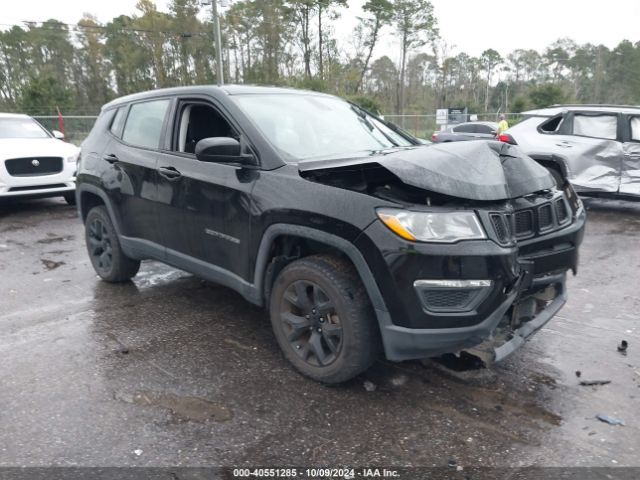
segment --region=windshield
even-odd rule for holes
[[[5,139],[41,139],[50,138],[49,134],[34,120],[30,118],[0,118],[0,138]]]
[[[413,145],[410,141],[356,107],[340,99],[315,95],[285,94],[265,94],[263,95],[239,95],[234,97],[243,110],[255,123],[268,140],[290,160],[302,160],[317,157],[345,157],[355,153],[377,151],[394,147]]]

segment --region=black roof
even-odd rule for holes
[[[200,85],[198,86],[187,86],[167,88],[146,91],[128,95],[115,99],[103,106],[103,109],[105,109],[126,103],[152,98],[172,95],[209,94],[213,96],[227,95],[231,96],[235,95],[254,94],[298,94],[324,96],[331,96],[326,94],[318,92],[298,89],[269,86],[245,85],[225,85],[221,86],[211,85]]]

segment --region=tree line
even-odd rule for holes
[[[640,104],[640,42],[624,41],[611,50],[604,45],[580,44],[564,37],[542,50],[515,50],[507,53],[488,48],[479,57],[453,52],[453,46],[440,36],[435,9],[428,0],[366,0],[348,42],[335,40],[341,14],[349,7],[349,0],[243,0],[234,2],[221,16],[224,75],[229,82],[293,86],[338,94],[385,114],[426,114],[440,107],[465,106],[472,112],[516,112],[563,102]],[[0,31],[0,111],[22,111],[35,115],[53,114],[57,105],[64,113],[95,114],[104,103],[117,96],[150,89],[180,85],[216,83],[215,44],[211,17],[203,17],[200,0],[171,0],[168,13],[159,11],[152,0],[139,0],[136,14],[119,16],[104,24],[87,14],[75,24],[66,24],[57,20],[13,26]],[[392,57],[377,54],[383,41],[391,35],[398,42],[397,53]]]

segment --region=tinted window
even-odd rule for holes
[[[634,117],[630,119],[631,140],[640,142],[640,117]]]
[[[486,134],[493,134],[496,130],[497,132],[497,128],[494,128],[488,125],[478,124],[477,126],[476,124],[476,129],[477,133]]]
[[[607,139],[616,139],[617,135],[617,116],[613,115],[589,115],[575,114],[573,122],[573,134],[576,135],[584,136]]]
[[[42,139],[50,138],[49,134],[37,122],[31,118],[25,117],[22,118],[19,117],[15,118],[0,118],[0,138]]]
[[[540,130],[545,133],[553,133],[557,132],[562,122],[563,116],[557,116],[545,122],[540,126]]]
[[[475,133],[475,125],[471,124],[466,124],[464,125],[460,125],[456,127],[454,127],[453,131],[457,133]]]
[[[126,121],[124,132],[122,137],[125,142],[137,146],[149,148],[158,148],[160,140],[164,118],[169,104],[169,100],[157,100],[132,105]]]
[[[122,131],[122,128],[124,124],[125,119],[126,107],[122,107],[117,110],[115,115],[112,121],[110,131],[115,135],[119,137]]]

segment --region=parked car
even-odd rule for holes
[[[578,193],[582,195],[636,198],[640,198],[640,107],[608,105],[556,105],[549,108],[524,112],[524,120],[506,131],[501,140],[517,145],[526,153],[547,162],[558,179],[566,174]]]
[[[547,171],[514,147],[498,142],[460,142],[447,145],[419,145],[416,139],[354,105],[325,94],[287,89],[244,86],[202,86],[158,90],[120,98],[104,106],[82,149],[78,175],[78,209],[85,226],[88,254],[98,275],[108,282],[124,282],[135,276],[143,259],[155,259],[234,289],[250,302],[268,309],[275,336],[287,359],[302,373],[325,384],[345,381],[367,369],[383,350],[390,361],[422,358],[471,348],[489,360],[500,360],[512,352],[556,313],[566,301],[566,271],[576,271],[585,218],[584,209],[568,184],[560,191]]]
[[[56,131],[50,133],[34,119],[26,115],[0,113],[0,197],[49,197],[62,196],[69,204],[75,204],[75,179],[79,148],[69,143],[62,142],[63,135]]]
[[[498,124],[494,122],[468,122],[448,127],[444,130],[432,133],[432,142],[439,143],[475,140],[486,140],[495,139],[498,128]]]

